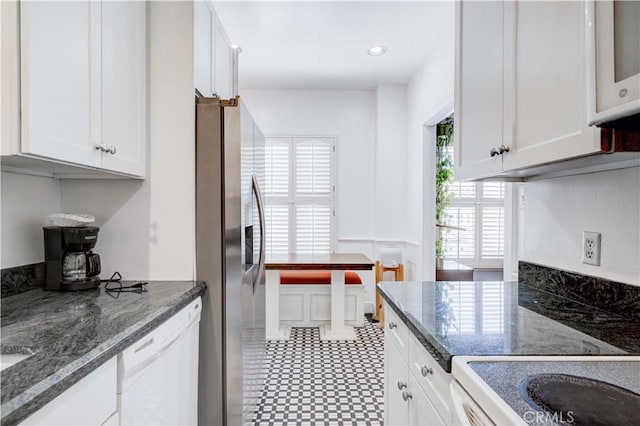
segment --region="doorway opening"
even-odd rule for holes
[[[484,182],[461,182],[455,180],[454,165],[454,146],[453,142],[454,116],[450,115],[436,125],[435,205],[436,235],[435,249],[436,259],[436,280],[472,281],[501,280],[503,276],[505,229],[505,183],[492,181]]]

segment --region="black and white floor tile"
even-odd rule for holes
[[[365,320],[365,327],[356,328],[357,341],[320,341],[318,328],[293,328],[291,340],[267,342],[267,358],[268,370],[266,384],[254,415],[255,426],[306,425],[383,425],[384,340],[382,329],[378,329],[375,324]]]

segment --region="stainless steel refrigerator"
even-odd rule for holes
[[[215,97],[196,97],[196,263],[197,279],[206,281],[208,288],[204,297],[200,331],[199,378],[199,425],[237,425],[250,423],[264,385],[265,336],[264,331],[265,316],[264,265],[265,241],[264,210],[259,186],[264,182],[264,137],[239,97],[226,101]]]

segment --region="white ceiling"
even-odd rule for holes
[[[248,2],[242,1],[213,2],[221,21],[232,42],[241,46],[243,51],[240,56],[240,87],[247,88],[371,89],[380,84],[405,84],[437,44],[454,36],[454,3],[450,1],[344,1],[317,2],[313,1]],[[378,57],[368,56],[367,49],[374,45],[387,46],[387,54]]]

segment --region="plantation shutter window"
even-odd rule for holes
[[[504,198],[505,188],[503,182],[453,182],[449,188],[451,204],[445,209],[446,224],[462,229],[446,229],[442,231],[443,240],[444,258],[456,261],[471,267],[502,267],[504,256]]]
[[[267,138],[265,151],[266,167],[265,211],[267,232],[266,236],[267,254],[292,252],[310,254],[321,254],[333,252],[334,206],[334,138],[315,138],[289,137],[287,138]]]

